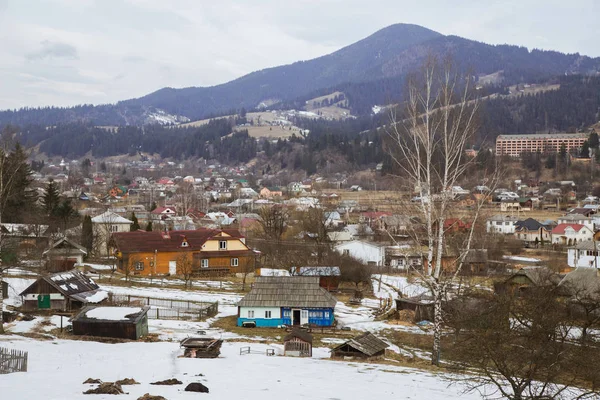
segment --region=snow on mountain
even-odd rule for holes
[[[152,112],[147,112],[145,122],[147,124],[175,125],[182,123],[190,122],[190,119],[184,116],[170,114],[160,109],[156,109]]]

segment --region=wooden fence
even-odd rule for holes
[[[0,374],[6,374],[16,372],[26,372],[27,368],[28,352],[12,349],[0,348]]]
[[[124,306],[150,306],[151,308],[148,312],[148,318],[153,319],[199,320],[215,316],[218,312],[218,302],[199,302],[182,300],[166,299],[116,294],[109,294],[109,303]]]

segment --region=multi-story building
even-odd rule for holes
[[[576,133],[572,134],[566,133],[558,133],[556,134],[529,134],[501,135],[496,138],[496,154],[500,156],[505,155],[517,157],[526,152],[537,153],[535,152],[547,153],[558,152],[563,144],[568,152],[572,149],[579,149],[588,138],[588,134],[584,133]]]

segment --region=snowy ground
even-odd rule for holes
[[[479,396],[460,394],[461,387],[451,386],[441,376],[409,368],[318,359],[328,357],[328,349],[318,348],[313,350],[315,357],[310,360],[278,356],[266,357],[266,348],[276,348],[277,353],[281,353],[281,346],[250,344],[253,354],[239,355],[239,349],[249,343],[225,342],[219,359],[193,359],[177,358],[182,352],[177,343],[140,343],[108,344],[63,340],[39,341],[23,338],[0,336],[0,346],[29,351],[29,372],[0,375],[0,391],[3,399],[22,400],[41,398],[49,400],[112,399],[117,397],[109,395],[83,395],[82,392],[94,386],[81,384],[88,378],[98,378],[104,381],[112,381],[125,378],[135,378],[141,385],[123,386],[128,395],[116,396],[123,399],[136,399],[145,393],[163,396],[170,400],[198,398],[199,394],[183,392],[185,384],[200,381],[210,389],[210,397],[218,399],[261,399],[400,399],[428,400],[457,399],[475,399]],[[171,386],[153,386],[148,383],[169,378],[178,378],[184,385]]]

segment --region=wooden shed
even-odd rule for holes
[[[389,345],[368,331],[336,347],[331,350],[333,357],[350,357],[371,358],[383,356]]]
[[[91,279],[78,270],[74,270],[47,275],[39,278],[22,292],[20,294],[23,300],[21,308],[25,311],[44,310],[54,310],[67,311],[78,310],[88,303],[96,304],[106,299],[109,295],[104,291]]]
[[[434,317],[434,304],[433,297],[429,295],[423,294],[421,295],[415,296],[407,298],[400,298],[396,299],[396,307],[398,311],[407,310],[413,311],[415,315],[414,318],[414,322],[418,322],[424,320],[433,321]]]
[[[184,353],[183,357],[190,358],[216,358],[220,355],[220,351],[223,341],[220,339],[208,338],[188,337],[180,342],[180,346],[184,348]]]
[[[139,307],[102,307],[88,306],[81,310],[79,314],[72,319],[73,333],[76,335],[84,335],[127,339],[136,340],[148,334],[148,322],[147,313],[150,307],[149,306]]]
[[[306,266],[302,267],[292,267],[290,271],[292,276],[319,276],[319,285],[329,291],[337,291],[341,277],[340,267],[336,266]]]
[[[311,334],[306,330],[297,328],[293,328],[291,332],[284,337],[284,356],[307,357],[312,357],[312,348],[313,338]]]

